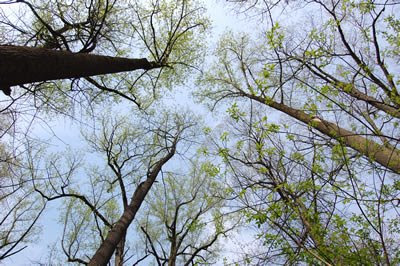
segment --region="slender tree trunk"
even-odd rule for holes
[[[176,265],[177,249],[177,237],[175,227],[175,225],[173,225],[172,236],[171,235],[170,254],[168,260],[168,266],[174,266]]]
[[[109,232],[105,240],[100,246],[90,261],[88,265],[91,266],[100,266],[107,265],[111,258],[117,246],[126,234],[127,229],[135,217],[136,214],[150,189],[154,182],[163,165],[168,162],[168,160],[172,158],[175,153],[176,149],[176,145],[177,139],[176,139],[168,154],[158,162],[150,172],[147,177],[145,181],[139,184],[133,195],[130,203],[123,213],[121,217]]]
[[[331,122],[321,119],[318,121],[313,120],[311,116],[302,111],[274,101],[270,99],[266,99],[258,96],[243,93],[243,96],[250,98],[267,105],[288,115],[313,127],[322,133],[337,140],[342,142],[345,145],[359,152],[363,155],[389,169],[396,173],[400,173],[400,150],[393,148],[388,148],[349,130],[342,128]]]
[[[146,58],[137,59],[133,59],[78,53],[74,53],[63,51],[52,50],[41,48],[18,46],[0,46],[0,87],[7,95],[7,89],[12,86],[44,81],[71,78],[76,78],[135,70],[140,69],[147,70],[161,67],[161,64],[154,62],[149,62]]]

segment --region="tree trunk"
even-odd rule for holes
[[[149,62],[146,58],[137,59],[133,59],[78,53],[74,53],[63,51],[52,50],[41,48],[18,46],[0,46],[0,88],[8,95],[9,87],[29,83],[61,79],[86,77],[90,76],[136,70],[139,69],[147,70],[161,67],[161,64],[154,62]]]
[[[176,139],[168,154],[157,163],[148,175],[146,180],[139,184],[133,195],[130,203],[123,213],[121,217],[109,232],[105,240],[100,246],[90,261],[88,265],[91,266],[100,266],[107,265],[111,258],[114,252],[121,240],[126,234],[127,229],[133,220],[135,216],[156,178],[162,167],[168,160],[172,158],[175,153],[176,149],[176,144],[177,140]]]
[[[175,243],[172,243],[171,245],[171,249],[170,254],[168,260],[168,266],[175,266],[176,264],[177,251],[177,247],[176,247]]]
[[[341,142],[345,145],[359,152],[363,155],[389,169],[396,173],[400,173],[400,151],[396,148],[391,149],[377,143],[349,130],[340,127],[335,124],[319,118],[320,121],[313,120],[311,116],[302,111],[274,101],[273,100],[249,94],[244,94],[243,96],[250,98],[267,105],[311,126],[326,135]]]
[[[172,226],[171,235],[170,242],[171,240],[170,247],[170,252],[168,260],[168,266],[175,266],[176,264],[176,259],[178,250],[177,243],[177,237],[176,230],[175,225],[176,227],[175,221]]]
[[[115,254],[115,266],[122,266],[124,261],[124,253],[125,249],[126,233],[122,238],[118,245],[117,246]]]

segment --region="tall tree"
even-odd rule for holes
[[[6,95],[10,95],[11,91],[10,86],[22,85],[27,83],[40,82],[61,79],[69,79],[85,77],[104,74],[109,74],[140,69],[148,70],[165,66],[161,63],[155,62],[149,62],[146,58],[138,59],[133,59],[77,53],[49,50],[50,49],[16,46],[0,46],[0,57],[1,61],[0,68],[0,74],[2,77],[0,81],[0,87]]]
[[[203,51],[200,45],[209,23],[202,9],[196,1],[181,0],[177,1],[127,1],[123,2],[109,1],[75,1],[69,4],[56,0],[51,1],[18,1],[7,3],[19,8],[23,15],[0,18],[4,25],[3,29],[10,38],[5,38],[1,43],[11,45],[19,45],[59,50],[82,54],[94,52],[98,54],[124,56],[128,58],[146,58],[153,63],[149,65],[143,60],[136,60],[142,63],[133,67],[145,70],[132,73],[124,73],[107,77],[87,78],[70,82],[48,82],[26,86],[15,95],[14,104],[18,103],[18,99],[33,94],[36,107],[43,105],[62,112],[72,109],[70,105],[65,106],[66,100],[70,101],[74,104],[89,100],[89,105],[103,98],[105,93],[130,101],[139,107],[143,108],[149,105],[154,99],[159,97],[161,87],[168,87],[183,82],[188,73],[192,71],[201,60]],[[28,68],[37,66],[37,64],[28,64]],[[155,68],[159,70],[146,71]],[[7,83],[3,89],[7,90]]]
[[[138,226],[144,235],[145,247],[144,253],[150,254],[158,265],[176,265],[211,264],[216,263],[218,256],[218,240],[223,237],[236,226],[237,221],[224,214],[225,206],[226,191],[222,176],[220,176],[219,167],[208,161],[195,160],[185,174],[181,169],[178,173],[171,172],[165,173],[162,182],[157,183],[146,201],[146,213],[142,213]],[[181,163],[179,169],[186,167]]]
[[[88,172],[81,181],[76,180],[79,170],[79,165],[84,163],[73,156],[68,163],[63,162],[59,156],[54,156],[42,167],[46,169],[47,178],[42,181],[36,176],[32,176],[33,187],[42,197],[49,201],[65,199],[67,210],[63,215],[64,231],[62,239],[62,249],[69,262],[92,263],[96,265],[107,265],[114,253],[115,265],[123,265],[127,250],[126,235],[129,227],[155,180],[167,163],[177,152],[177,145],[183,145],[187,138],[193,137],[192,128],[195,122],[186,117],[170,114],[165,114],[156,119],[148,116],[144,116],[133,123],[131,118],[117,116],[109,117],[99,120],[101,127],[93,133],[88,133],[86,137],[92,151],[105,159],[105,163],[99,162],[91,166]],[[40,170],[31,169],[32,175],[37,175]],[[86,260],[95,253],[91,261]],[[77,181],[79,186],[74,185]]]
[[[165,138],[160,140],[169,144],[166,148],[166,154],[157,161],[152,163],[151,164],[146,175],[146,179],[139,184],[119,220],[115,223],[98,249],[90,261],[88,265],[107,265],[118,245],[125,235],[129,226],[132,222],[141,205],[164,165],[173,157],[176,151],[178,142],[184,129],[191,126],[184,123],[184,125],[179,125],[175,134],[171,134],[173,138],[163,137]]]
[[[231,117],[222,134],[213,138],[216,145],[214,150],[225,162],[227,171],[232,178],[228,182],[235,196],[233,205],[243,209],[250,227],[257,232],[255,241],[260,245],[254,250],[246,248],[243,257],[237,258],[233,262],[253,264],[287,264],[303,262],[309,264],[335,265],[340,264],[396,264],[400,257],[397,251],[399,247],[398,241],[399,227],[396,221],[398,214],[397,200],[399,196],[398,184],[386,179],[384,173],[374,172],[375,178],[367,179],[364,172],[355,170],[358,166],[357,153],[347,151],[337,144],[330,150],[325,147],[317,136],[291,128],[288,123],[280,122],[266,116],[263,105],[255,103],[253,113],[248,113],[246,107],[236,105],[228,110]]]
[[[386,2],[375,3],[360,1],[312,1],[304,8],[321,11],[320,24],[310,23],[310,27],[294,35],[287,32],[283,26],[273,18],[269,5],[265,4],[265,9],[269,17],[271,26],[267,31],[263,43],[253,43],[248,36],[224,37],[217,51],[219,59],[213,68],[225,71],[210,71],[204,80],[217,85],[202,94],[219,100],[224,98],[241,97],[262,103],[290,117],[312,129],[317,131],[328,140],[334,139],[344,146],[357,151],[360,155],[395,173],[400,173],[400,152],[398,148],[399,139],[395,132],[398,126],[399,112],[399,98],[397,90],[398,76],[395,71],[395,63],[398,58],[396,39],[399,31],[397,26],[398,19],[393,11],[398,5]],[[344,30],[351,25],[356,25],[352,33]],[[348,121],[348,125],[344,125],[343,121]]]
[[[54,118],[54,113],[59,113],[76,118],[75,106],[82,107],[80,120],[90,124],[92,118],[100,115],[93,110],[105,111],[105,106],[128,101],[137,107],[145,109],[158,98],[165,87],[170,88],[187,80],[189,74],[202,59],[201,44],[209,22],[204,15],[204,9],[195,1],[182,0],[176,1],[78,1],[68,2],[55,0],[53,1],[11,1],[0,3],[0,8],[7,8],[10,4],[20,9],[12,16],[0,15],[1,26],[2,62],[6,62],[7,58],[13,60],[10,65],[1,67],[3,75],[0,83],[5,94],[10,93],[7,86],[20,85],[20,89],[14,91],[12,97],[2,102],[3,112],[13,109],[27,116],[38,117],[37,110],[41,111],[44,106],[48,116]],[[114,229],[107,238],[101,239],[106,233],[100,230],[98,245],[104,242],[99,254],[106,252],[108,257],[102,259],[103,264],[107,263],[117,247],[117,256],[122,263],[123,256],[124,236],[128,227],[144,198],[162,167],[174,155],[176,146],[181,136],[177,131],[171,132],[166,129],[158,134],[164,135],[164,149],[152,157],[153,161],[143,167],[145,181],[141,178],[136,195],[133,190],[128,191],[135,197],[129,201],[129,195],[125,197],[125,214],[120,221],[113,220],[116,224],[108,223],[98,206],[96,200],[70,190],[71,186],[69,182],[80,162],[74,157],[62,166],[56,164],[62,160],[55,156],[48,162],[32,159],[30,166],[33,189],[47,201],[62,198],[73,198],[81,210],[94,216],[94,220],[103,222],[105,230]],[[87,262],[87,257],[74,254],[73,244],[78,242],[72,241],[72,246],[65,246],[64,252],[71,262]],[[142,71],[126,72],[107,76],[93,77],[88,76],[97,73],[109,73],[112,67],[114,72],[137,69]],[[48,177],[46,182],[42,182],[39,165],[48,170],[44,175]],[[48,81],[54,78],[72,78],[71,81],[56,80]],[[40,67],[45,58],[53,62]],[[119,56],[117,57],[97,56],[90,53]],[[47,81],[33,84],[24,84],[24,82]],[[18,50],[19,60],[13,57]],[[78,228],[71,228],[71,235]],[[125,59],[144,57],[149,59]],[[84,116],[91,111],[92,117]],[[117,161],[116,167],[124,163]],[[182,132],[187,125],[181,125]],[[129,216],[129,223],[123,218]],[[108,243],[111,247],[103,248]],[[15,108],[22,105],[26,108]],[[29,54],[29,58],[22,56]]]
[[[398,4],[387,1],[328,1],[316,1],[285,3],[281,1],[241,1],[244,12],[262,11],[264,31],[254,42],[249,34],[224,35],[216,50],[217,60],[204,77],[206,88],[199,94],[211,101],[211,107],[228,98],[231,106],[228,111],[233,120],[227,131],[220,136],[225,142],[218,144],[218,152],[224,159],[233,176],[232,187],[237,193],[237,200],[246,206],[248,216],[262,231],[260,237],[264,244],[259,254],[248,254],[265,263],[278,260],[283,263],[305,262],[329,265],[362,263],[395,264],[399,260],[396,241],[399,229],[393,219],[398,219],[398,185],[400,170],[398,98],[397,88],[399,77],[395,71],[398,58]],[[278,17],[272,8],[279,8],[279,2],[291,13],[280,12]],[[284,19],[286,14],[300,19]]]

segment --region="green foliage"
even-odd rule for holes
[[[277,48],[281,48],[283,44],[284,37],[284,32],[278,22],[276,22],[270,29],[266,34],[267,44],[271,47],[275,49]]]
[[[400,19],[393,15],[392,15],[385,17],[385,21],[387,28],[388,29],[383,31],[383,35],[390,46],[391,47],[386,50],[387,55],[391,56],[396,57],[396,58],[400,56]]]
[[[207,162],[202,163],[200,167],[200,171],[205,173],[207,176],[212,177],[216,177],[220,172],[220,171],[219,167],[210,162],[207,161]]]
[[[237,123],[240,118],[240,117],[245,115],[245,113],[241,111],[240,110],[236,102],[232,104],[230,108],[227,109],[227,112],[233,120],[234,119]]]

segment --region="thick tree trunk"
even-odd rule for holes
[[[175,141],[168,154],[157,163],[152,170],[148,175],[147,179],[143,182],[139,184],[133,195],[130,203],[123,213],[121,217],[109,232],[106,238],[94,255],[90,261],[88,265],[91,266],[100,266],[107,265],[111,258],[117,246],[126,234],[127,229],[133,220],[143,201],[145,197],[149,191],[162,167],[168,160],[172,158],[175,153],[176,149],[176,141]]]
[[[400,173],[400,151],[396,148],[391,149],[377,143],[349,130],[340,127],[335,124],[325,120],[319,119],[321,121],[313,120],[311,116],[302,111],[274,101],[269,99],[249,94],[242,95],[267,105],[311,126],[326,135],[341,142],[345,145],[359,152],[363,155],[389,169],[396,173]]]
[[[155,62],[149,62],[146,58],[138,59],[132,59],[89,54],[73,53],[65,51],[58,51],[41,48],[17,46],[0,46],[0,88],[7,94],[9,87],[22,84],[52,80],[71,78],[76,78],[135,70],[140,69],[149,70],[149,69],[161,67],[161,65]]]

